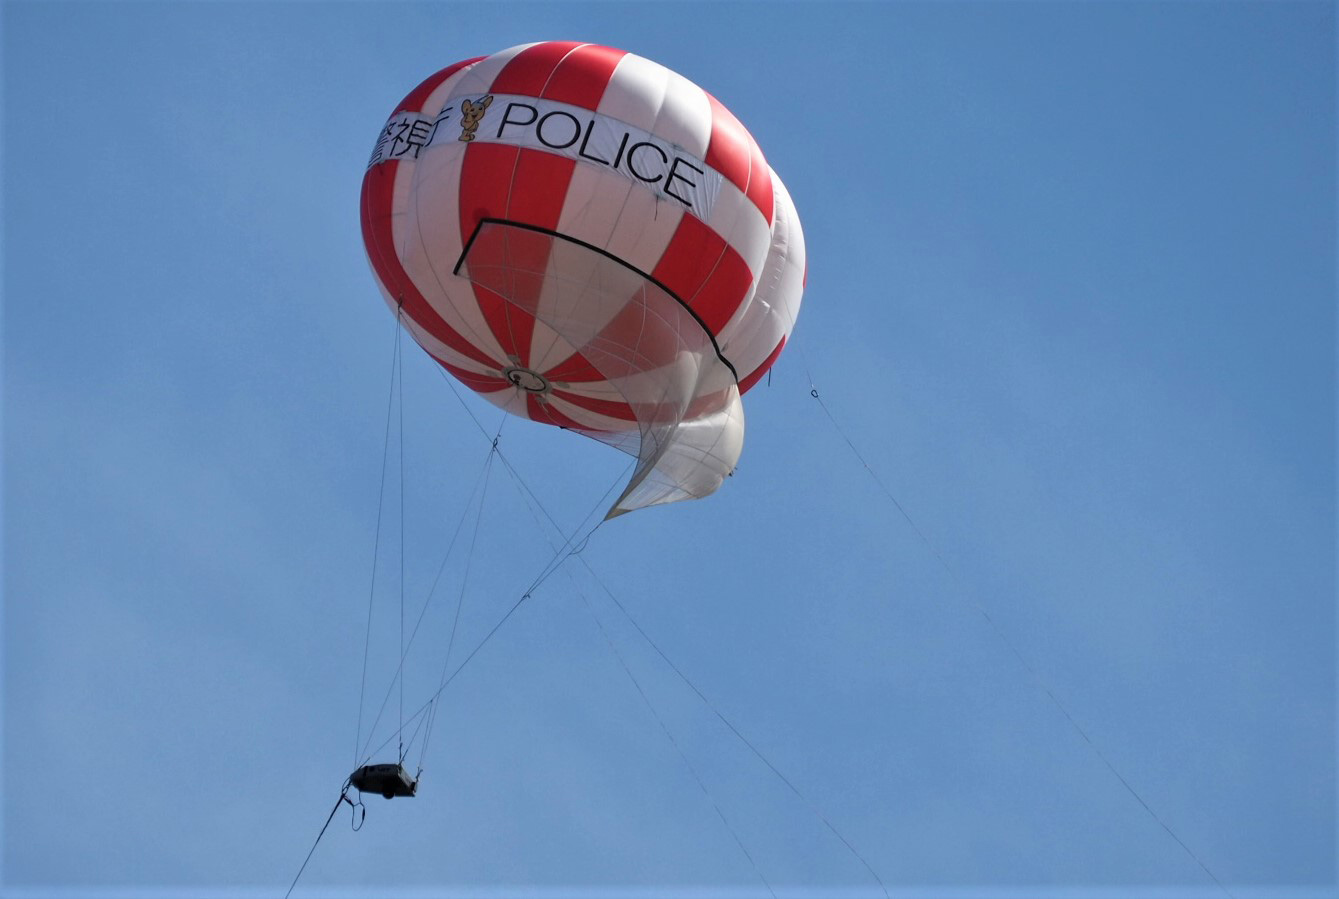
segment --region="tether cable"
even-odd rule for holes
[[[347,798],[348,782],[346,781],[341,793],[302,864],[285,894],[284,899],[289,899],[301,876],[325,833],[339,808],[341,803],[348,802],[352,806],[353,802]]]
[[[1148,814],[1184,851],[1226,895],[1235,899],[1234,895],[1207,865],[1172,829],[1120,772],[1055,694],[1047,683],[980,602],[972,598],[966,586],[878,475],[838,422],[824,402],[805,361],[805,370],[810,386],[810,395],[815,399],[835,430],[867,472],[938,561],[955,586],[958,597],[977,611],[1063,717],[1109,771]]]

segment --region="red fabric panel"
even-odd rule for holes
[[[769,226],[774,223],[774,200],[773,183],[770,168],[766,162],[757,143],[750,137],[751,176],[746,194],[762,212]]]
[[[483,217],[511,218],[510,204],[513,178],[520,170],[522,156],[550,155],[528,152],[513,146],[489,143],[475,143],[466,149],[462,163],[459,202],[462,238],[468,240]],[[534,319],[506,299],[475,283],[473,290],[484,319],[506,354],[519,360],[521,365],[527,365]],[[533,276],[516,282],[515,299],[533,310],[538,300],[538,276]],[[527,174],[521,176],[522,183],[540,191],[541,196],[533,198],[533,205],[539,210],[552,205],[552,185]],[[542,272],[544,260],[530,259],[528,264]],[[518,194],[520,209],[524,209],[527,199]],[[527,165],[526,173],[535,172],[534,167]],[[572,162],[559,159],[570,168]]]
[[[718,335],[744,301],[753,282],[753,276],[746,263],[735,250],[727,245],[721,255],[717,265],[699,291],[689,304],[702,319],[710,333]]]
[[[585,356],[578,352],[570,356],[547,371],[542,373],[550,382],[583,383],[605,380],[605,376],[599,372]]]
[[[773,222],[774,205],[773,190],[770,171],[756,142],[734,115],[714,97],[708,93],[712,114],[712,132],[705,161],[744,193],[762,213],[769,225]]]
[[[501,365],[472,344],[438,315],[412,282],[395,253],[387,248],[393,247],[391,217],[389,212],[394,180],[394,169],[400,162],[390,162],[379,165],[367,173],[363,182],[362,221],[364,240],[373,269],[381,282],[392,295],[401,301],[404,314],[439,341],[464,356],[484,366],[497,369]]]
[[[681,300],[691,306],[693,298],[710,275],[726,246],[725,240],[694,216],[684,215],[663,254],[651,274]]]
[[[489,89],[490,93],[523,95],[535,97],[540,96],[557,66],[568,53],[580,46],[580,42],[562,41],[550,41],[536,44],[523,50],[507,62],[497,76]]]
[[[514,387],[508,380],[499,377],[481,374],[460,368],[435,357],[431,357],[449,373],[458,380],[474,391],[483,393],[500,391],[505,388],[510,388]]]
[[[439,316],[413,284],[405,271],[394,249],[392,218],[395,178],[401,163],[398,159],[380,163],[367,171],[363,180],[360,201],[360,215],[363,238],[370,262],[378,278],[392,296],[401,301],[404,313],[440,342],[464,356],[484,366],[499,368],[499,363],[474,346]],[[417,111],[429,94],[448,78],[478,60],[471,59],[443,69],[426,80],[402,101],[396,112],[407,109]]]
[[[742,191],[747,189],[751,161],[746,132],[736,118],[711,94],[707,93],[712,114],[712,130],[706,157],[706,162]]]
[[[575,161],[544,151],[520,148],[512,173],[505,213],[507,219],[540,226],[550,230],[556,230]],[[552,244],[545,240],[542,245],[547,248]]]
[[[560,427],[577,430],[588,433],[603,433],[599,429],[595,429],[569,418],[558,411],[550,403],[540,403],[534,394],[526,394],[526,416],[535,421],[552,424]]]
[[[620,60],[626,55],[624,51],[593,44],[587,44],[575,49],[565,57],[555,70],[554,76],[544,88],[542,96],[548,99],[592,110],[597,108]]]
[[[505,219],[556,229],[575,162],[550,153],[522,148],[517,154],[508,191]],[[507,339],[503,340],[500,326],[490,318],[489,323],[508,353],[517,356],[526,367],[530,364],[534,324],[552,245],[551,240],[523,240],[512,242],[508,259],[512,266],[512,293],[503,307]]]
[[[684,215],[674,235],[651,275],[664,284],[699,315],[712,335],[717,335],[742,303],[752,282],[752,275],[742,257],[709,227],[691,215]]]

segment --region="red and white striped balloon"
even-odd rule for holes
[[[457,379],[512,413],[586,434],[638,455],[638,469],[610,514],[711,493],[733,469],[742,450],[743,418],[739,397],[768,372],[792,331],[803,291],[806,251],[792,201],[752,137],[725,107],[691,81],[642,57],[598,45],[556,41],[525,45],[446,67],[423,82],[398,105],[380,134],[363,182],[361,218],[366,249],[383,294],[418,343]]]

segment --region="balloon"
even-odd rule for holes
[[[719,101],[680,75],[639,56],[590,43],[540,42],[457,63],[432,75],[403,99],[380,132],[362,186],[361,219],[366,250],[384,297],[420,346],[457,379],[511,413],[585,434],[636,455],[635,473],[609,514],[713,493],[737,464],[743,445],[742,395],[766,374],[792,333],[807,271],[803,237],[793,202],[750,134]]]

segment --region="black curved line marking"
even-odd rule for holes
[[[500,218],[485,217],[480,219],[469,239],[465,244],[452,273],[458,276],[475,241],[485,224],[495,224],[513,227],[543,234],[581,246],[598,254],[635,273],[658,288],[674,300],[692,317],[709,339],[717,357],[731,372],[737,384],[739,380],[737,371],[733,365],[722,353],[715,336],[709,329],[699,314],[673,291],[657,279],[598,246],[544,227]]]

